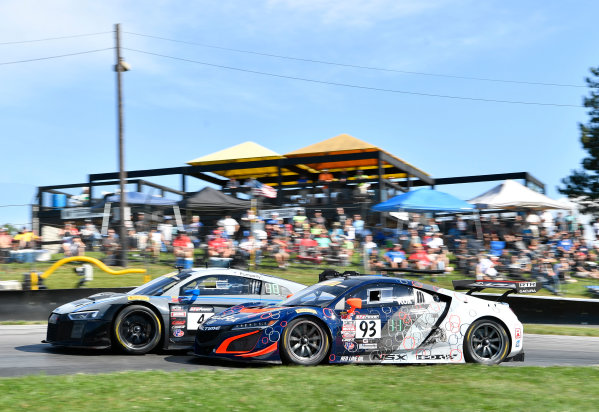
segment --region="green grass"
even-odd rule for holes
[[[483,367],[476,365],[395,366],[351,366],[291,367],[262,367],[190,372],[129,372],[98,375],[48,376],[32,376],[0,379],[0,411],[31,410],[42,411],[103,410],[185,410],[232,411],[241,410],[278,411],[318,411],[349,410],[354,411],[429,410],[596,410],[599,367],[574,368],[570,367]]]
[[[338,267],[324,264],[320,265],[293,263],[285,270],[279,269],[272,258],[263,259],[263,264],[257,267],[255,271],[274,275],[308,285],[318,282],[318,275],[324,268],[331,268],[340,271],[351,270],[363,272],[363,267],[359,265],[359,256],[354,255],[354,260],[349,267]],[[137,286],[144,283],[144,274],[109,275],[94,266],[94,280],[85,285],[90,288],[119,287]],[[5,264],[0,264],[0,280],[17,280],[22,281],[24,273],[31,271],[42,272],[49,268],[53,262],[37,262],[33,264],[21,264],[17,263]],[[44,282],[49,289],[69,288],[75,288],[80,278],[72,269],[81,264],[74,262],[61,267]],[[170,254],[162,253],[160,263],[154,263],[130,260],[130,268],[146,268],[151,279],[174,270],[174,257]],[[589,298],[585,286],[599,283],[597,280],[579,279],[577,283],[567,284],[562,285],[565,297]],[[433,277],[429,276],[416,277],[411,275],[410,279],[417,279],[425,283],[432,283],[448,289],[453,289],[451,281],[455,279],[465,279],[464,275],[458,272]],[[99,252],[90,252],[85,255],[101,259],[104,255]],[[535,295],[544,296],[554,296],[546,290],[542,290]],[[63,255],[57,254],[52,257],[54,261],[59,260]]]
[[[536,334],[555,335],[599,337],[599,327],[595,326],[570,326],[554,325],[532,324],[525,324],[524,329],[525,333]]]

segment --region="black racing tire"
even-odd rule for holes
[[[306,317],[301,317],[295,319],[288,323],[283,332],[280,350],[281,361],[285,364],[293,364],[307,366],[317,365],[323,361],[328,355],[330,344],[329,337],[324,325],[317,320]]]
[[[117,350],[130,354],[139,355],[145,354],[153,350],[160,342],[162,326],[160,321],[156,314],[148,307],[140,305],[132,305],[124,308],[117,316],[113,325],[113,340]]]
[[[508,354],[509,347],[510,347],[508,334],[503,326],[495,320],[489,319],[479,319],[470,326],[467,331],[464,342],[464,357],[467,362],[489,365],[493,365],[498,364],[504,360]]]

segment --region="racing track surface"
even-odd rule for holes
[[[18,325],[16,326],[0,326],[0,376],[4,377],[43,373],[47,374],[100,373],[129,370],[159,370],[168,371],[249,367],[256,368],[265,368],[269,365],[247,364],[240,364],[223,361],[213,361],[195,358],[186,352],[167,352],[155,353],[142,356],[130,356],[114,354],[109,351],[85,350],[55,348],[41,342],[45,337],[46,325]],[[538,335],[527,334],[525,338],[526,362],[503,363],[507,366],[558,366],[582,366],[599,365],[599,337],[581,337]]]

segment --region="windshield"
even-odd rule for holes
[[[127,293],[129,295],[139,295],[158,296],[163,294],[163,293],[182,280],[190,276],[192,272],[188,271],[179,273],[177,272],[173,272],[166,275],[161,276],[149,282],[134,289]]]
[[[325,307],[336,298],[352,287],[356,283],[348,280],[343,281],[337,280],[329,280],[309,287],[295,294],[288,299],[278,304],[278,306],[314,306]]]

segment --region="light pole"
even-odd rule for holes
[[[123,122],[122,86],[121,73],[130,69],[129,65],[123,61],[120,52],[120,24],[115,24],[116,50],[116,62],[115,69],[117,76],[117,89],[118,111],[118,152],[120,195],[120,210],[119,231],[121,251],[121,266],[125,267],[128,266],[127,251],[127,237],[125,221],[125,212],[127,203],[125,196],[125,188],[126,174],[124,166]]]

